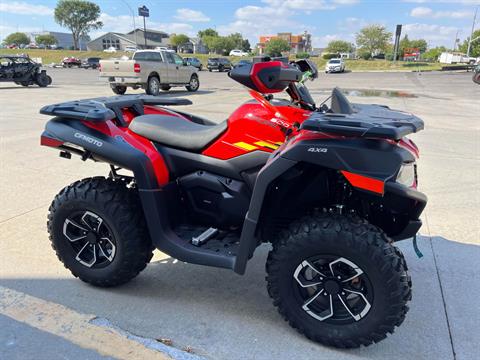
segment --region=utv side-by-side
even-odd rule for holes
[[[30,85],[36,84],[40,87],[45,87],[51,84],[52,80],[50,76],[47,75],[46,70],[41,70],[41,65],[33,61],[28,57],[24,56],[20,56],[0,55],[0,82],[14,82],[15,84],[27,87]]]
[[[411,282],[404,257],[393,242],[414,237],[421,225],[420,216],[428,200],[417,188],[416,161],[419,149],[405,136],[423,129],[423,122],[413,114],[392,110],[386,106],[351,104],[338,88],[333,90],[330,105],[317,106],[304,85],[307,80],[316,78],[318,72],[314,64],[307,60],[290,63],[261,58],[250,64],[232,69],[228,76],[247,87],[254,99],[245,103],[220,124],[170,107],[190,104],[190,100],[138,95],[90,99],[45,106],[40,113],[53,116],[41,137],[41,144],[58,149],[65,159],[78,154],[82,159],[103,162],[110,166],[109,175],[80,180],[64,188],[54,199],[49,209],[48,230],[55,253],[73,275],[90,284],[103,287],[115,286],[129,281],[145,268],[155,248],[180,261],[228,269],[242,275],[256,248],[265,242],[272,245],[266,265],[268,291],[280,313],[292,326],[312,340],[335,347],[356,347],[380,341],[404,321],[411,295]],[[272,94],[286,90],[289,100],[274,98]]]

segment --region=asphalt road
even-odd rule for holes
[[[53,79],[52,86],[44,89],[0,83],[0,256],[0,359],[28,359],[103,358],[102,344],[92,340],[95,336],[74,337],[76,324],[83,319],[101,319],[109,332],[112,327],[120,331],[112,357],[129,358],[122,350],[122,341],[136,340],[152,349],[153,339],[168,339],[172,347],[160,346],[161,351],[175,358],[199,356],[215,359],[464,359],[477,359],[480,341],[478,326],[480,322],[480,271],[478,265],[480,257],[480,135],[479,131],[480,87],[471,81],[471,73],[367,73],[323,74],[314,82],[308,84],[318,102],[327,97],[332,87],[338,86],[347,91],[354,102],[383,104],[414,113],[425,120],[426,130],[412,136],[422,152],[419,167],[420,189],[428,195],[429,203],[424,213],[419,246],[424,255],[421,260],[416,257],[409,241],[398,244],[406,256],[413,282],[414,295],[406,321],[394,334],[380,343],[366,348],[344,351],[327,348],[310,342],[287,325],[273,307],[265,289],[264,266],[268,245],[258,249],[243,278],[230,271],[180,263],[157,252],[152,262],[140,276],[127,285],[113,289],[96,289],[76,279],[59,263],[49,245],[46,230],[46,217],[49,204],[61,187],[83,177],[108,174],[105,165],[58,158],[54,151],[39,146],[39,137],[47,118],[37,113],[42,105],[63,101],[112,94],[106,83],[97,79],[97,70],[47,69]],[[160,96],[186,96],[194,102],[184,110],[218,121],[225,119],[242,102],[249,98],[247,92],[223,73],[201,72],[201,89],[193,95],[179,88]],[[46,309],[61,307],[69,316],[59,316],[49,322]],[[99,331],[95,322],[87,321],[90,331]]]

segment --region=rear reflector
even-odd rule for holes
[[[41,136],[41,140],[40,144],[43,146],[56,147],[63,145],[63,142],[59,140],[55,139],[45,136]]]
[[[341,172],[350,183],[354,187],[373,192],[384,195],[384,182],[380,180],[353,173],[346,171],[342,170]]]
[[[134,72],[136,73],[140,73],[140,64],[136,63],[134,65]]]

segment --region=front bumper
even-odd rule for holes
[[[385,185],[385,194],[384,192],[385,205],[397,213],[406,214],[408,218],[399,232],[391,235],[391,238],[395,241],[407,239],[412,237],[417,234],[422,225],[422,222],[419,218],[427,203],[427,196],[424,194],[412,188],[393,182],[387,182]]]
[[[329,67],[331,68],[326,68],[325,71],[330,72],[341,72],[342,70],[342,68],[340,67]]]

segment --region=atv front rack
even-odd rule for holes
[[[144,115],[144,105],[176,106],[181,105],[192,105],[191,101],[187,99],[175,98],[164,98],[147,95],[125,95],[121,96],[103,97],[89,99],[79,100],[44,106],[40,111],[41,114],[85,121],[98,122],[103,122],[114,119],[117,119],[121,126],[127,125],[123,116],[122,109],[128,108],[134,112],[136,116]]]
[[[385,106],[377,105],[351,104],[352,113],[327,113],[315,112],[302,124],[301,129],[329,133],[339,135],[368,138],[383,138],[397,141],[405,136],[419,131],[424,129],[424,122],[419,118],[411,114],[399,111],[393,110]]]

